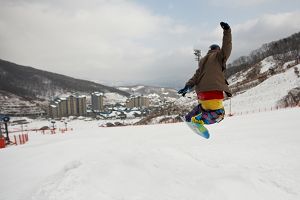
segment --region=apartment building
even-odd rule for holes
[[[49,111],[48,112],[50,117],[54,119],[54,118],[58,118],[59,116],[59,110],[58,105],[52,104],[50,104],[49,107]]]
[[[86,96],[78,96],[77,95],[76,100],[77,111],[75,115],[78,116],[86,116],[87,112],[87,109],[86,104],[87,106],[86,100]]]
[[[75,95],[69,95],[71,96],[67,97],[67,112],[68,116],[76,116],[77,114],[77,100]]]
[[[49,116],[52,118],[59,118],[69,116],[86,116],[87,112],[86,101],[86,96],[72,95],[69,96],[65,98],[57,98],[49,104]]]
[[[68,116],[68,113],[67,104],[68,106],[67,101],[68,103],[67,98],[60,98],[60,100],[58,104],[59,110],[59,112],[60,116],[64,117]]]
[[[127,99],[126,103],[126,107],[129,108],[134,108],[134,107],[138,108],[145,107],[149,107],[150,103],[150,102],[149,98],[142,96],[134,96]]]
[[[92,110],[95,112],[103,111],[104,109],[104,105],[103,100],[104,96],[103,93],[98,92],[94,92],[91,94],[91,98]]]

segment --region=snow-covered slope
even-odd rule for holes
[[[275,67],[276,66],[276,62],[273,57],[274,56],[270,56],[266,58],[260,62],[261,66],[260,74],[261,73],[262,73],[266,72],[271,69]]]
[[[292,60],[282,64],[282,60],[274,59],[274,57],[273,56],[269,56],[262,60],[256,64],[249,67],[234,74],[228,78],[228,81],[231,86],[238,84],[237,86],[240,86],[240,84],[243,84],[253,80],[253,79],[257,79],[262,76],[267,76],[270,69],[271,70],[276,71],[287,69],[288,64],[289,65],[295,65],[296,61],[297,60]]]
[[[281,73],[272,76],[255,87],[252,88],[243,93],[238,95],[231,98],[231,112],[236,113],[246,111],[257,111],[260,109],[269,109],[273,107],[277,106],[278,101],[285,97],[292,88],[300,87],[300,79],[295,72],[295,68],[300,68],[300,64],[299,64]],[[228,112],[230,109],[230,100],[225,101],[225,107]]]
[[[118,199],[129,200],[136,199],[149,200],[168,199],[172,200],[195,199],[218,200],[263,200],[267,199],[278,200],[293,200],[300,199],[300,157],[299,153],[300,149],[299,120],[300,108],[291,109],[227,118],[219,124],[208,126],[211,133],[212,139],[206,140],[190,131],[184,123],[144,126],[112,128],[99,128],[96,121],[73,121],[68,124],[75,129],[72,133],[49,135],[34,133],[29,134],[30,141],[26,145],[12,147],[0,150],[0,186],[1,190],[0,195],[0,200],[85,200],[114,200]],[[28,125],[30,127],[41,127],[49,122],[35,122]],[[65,127],[63,123],[57,126]],[[285,120],[288,115],[290,120]]]

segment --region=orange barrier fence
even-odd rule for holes
[[[13,144],[17,145],[21,145],[24,144],[29,141],[28,133],[24,134],[14,135],[14,140]]]
[[[44,135],[45,134],[54,134],[61,133],[63,134],[69,131],[73,131],[73,128],[61,128],[57,129],[50,129],[40,130],[36,129],[35,131],[37,132],[35,133],[39,132]]]
[[[0,149],[3,148],[7,147],[7,145],[20,145],[24,144],[29,141],[29,138],[28,133],[23,133],[25,134],[13,135],[13,142],[11,139],[9,143],[7,143],[6,139],[3,137],[0,138]]]

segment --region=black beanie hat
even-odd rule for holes
[[[220,46],[216,44],[212,44],[209,48],[210,48],[210,50],[220,49]]]

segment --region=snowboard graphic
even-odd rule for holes
[[[195,133],[207,139],[209,139],[210,135],[208,129],[202,125],[201,124],[197,124],[192,122],[187,122],[184,117],[180,117],[185,124],[187,124],[188,127]]]

